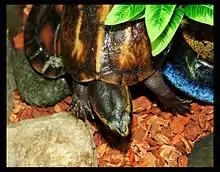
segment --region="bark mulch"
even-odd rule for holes
[[[133,113],[131,129],[130,128],[131,133],[129,137],[125,139],[119,137],[107,130],[103,132],[104,128],[99,126],[90,120],[97,151],[99,156],[99,167],[129,167],[131,166],[136,167],[187,167],[188,163],[188,159],[186,155],[191,153],[195,142],[201,138],[213,132],[214,124],[214,117],[213,106],[203,106],[196,103],[192,103],[192,109],[195,113],[184,116],[178,114],[176,115],[171,113],[162,111],[145,96],[141,96],[132,100],[133,106]],[[69,105],[72,99],[70,95],[65,99],[52,107],[42,108],[28,105],[22,101],[16,89],[14,92],[14,107],[9,119],[9,123],[16,123],[22,120],[43,117],[41,116],[51,115],[57,112],[69,111]],[[114,142],[120,143],[116,145]]]

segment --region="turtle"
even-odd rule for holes
[[[167,60],[167,64],[165,64],[162,70],[163,76],[172,84],[178,89],[188,95],[191,99],[200,101],[199,103],[213,104],[214,102],[213,90],[214,86],[214,64],[213,66],[214,58],[214,30],[213,26],[212,26],[192,20],[188,18],[184,18],[181,23],[180,27],[175,35],[174,44],[171,51],[169,53],[169,57]]]
[[[16,84],[17,89],[21,97],[24,102],[30,105],[42,107],[48,106],[52,106],[65,98],[72,93],[71,87],[69,87],[69,80],[67,75],[62,75],[64,72],[61,56],[59,55],[60,50],[58,45],[59,39],[59,33],[60,13],[56,9],[56,5],[34,5],[27,19],[26,25],[23,22],[23,16],[13,15],[9,20],[10,22],[15,19],[14,25],[10,27],[10,31],[14,36],[20,32],[24,32],[24,48],[19,50],[14,51],[12,60],[13,66],[13,70],[15,78]],[[12,7],[12,12],[14,8],[22,12],[23,12],[22,8],[18,5]]]
[[[41,74],[45,77],[54,79],[59,77],[65,73],[62,58],[60,54],[61,52],[59,41],[60,19],[60,13],[56,9],[56,5],[34,5],[28,17],[24,32],[24,42],[25,54],[29,61],[31,65],[37,72]]]
[[[131,96],[128,87],[140,82],[144,83],[152,92],[156,94],[161,102],[166,105],[175,109],[180,113],[184,114],[190,112],[190,105],[191,101],[179,98],[169,87],[162,78],[161,69],[165,58],[170,50],[170,46],[159,56],[153,57],[151,53],[151,46],[144,22],[144,20],[133,21],[113,26],[105,26],[104,22],[113,5],[83,5],[79,4],[77,5],[64,5],[62,10],[60,27],[61,47],[61,54],[66,70],[71,75],[73,82],[72,109],[73,113],[81,118],[85,118],[86,116],[96,114],[103,123],[112,131],[123,137],[129,136],[129,126],[131,122],[132,109]]]
[[[214,103],[213,89],[214,87],[214,79],[213,64],[208,61],[201,58],[197,58],[197,53],[189,46],[180,33],[177,33],[175,39],[175,43],[172,48],[169,54],[171,58],[167,59],[167,62],[162,69],[163,76],[177,89],[186,94],[190,99],[199,101],[199,103],[212,104]]]

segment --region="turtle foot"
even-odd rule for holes
[[[191,105],[190,105],[192,101],[188,100],[182,99],[176,96],[174,97],[173,95],[171,96],[167,99],[166,97],[160,97],[159,95],[159,100],[164,104],[173,109],[174,112],[179,112],[177,113],[183,114],[190,113],[191,109]]]
[[[80,84],[74,82],[73,85],[73,94],[72,98],[71,107],[73,114],[74,115],[78,118],[83,119],[81,120],[85,120],[87,119],[87,115],[91,115],[93,117],[91,108],[90,101],[88,97],[88,86]]]
[[[190,113],[191,108],[190,105],[191,101],[185,100],[180,98],[174,94],[174,93],[164,81],[161,74],[161,70],[159,70],[157,71],[145,81],[145,84],[150,90],[156,94],[161,102],[171,108],[175,111],[181,114]]]
[[[83,98],[83,99],[76,96],[74,96],[72,101],[71,103],[71,107],[73,115],[74,115],[78,118],[85,120],[87,119],[87,115],[92,114],[91,107],[88,99]]]

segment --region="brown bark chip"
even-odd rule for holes
[[[181,167],[187,167],[188,165],[188,158],[185,156],[180,156],[178,159],[178,166]]]
[[[186,138],[193,141],[194,140],[202,133],[202,130],[199,126],[198,122],[195,122],[193,121],[191,119],[185,128],[184,134],[185,138]]]
[[[138,98],[133,100],[132,102],[133,106],[133,113],[138,113],[144,110],[147,110],[151,108],[151,102],[144,96],[140,96],[142,97],[138,97]]]
[[[170,125],[174,134],[179,134],[183,132],[184,130],[185,125],[187,124],[190,118],[188,116],[184,117],[186,116],[177,115],[177,117],[175,117],[173,121],[172,121]]]

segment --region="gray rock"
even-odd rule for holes
[[[14,75],[13,71],[12,60],[12,53],[13,49],[11,43],[8,39],[8,29],[7,31],[7,55],[6,59],[7,67],[6,75],[7,81],[7,89],[6,93],[7,101],[7,119],[9,118],[11,111],[12,113],[13,106],[14,90],[16,87]]]
[[[22,100],[31,105],[36,106],[51,106],[62,100],[72,93],[71,89],[65,77],[61,77],[57,79],[48,79],[39,74],[32,68],[27,59],[24,53],[24,49],[15,52],[13,56],[13,66],[15,78],[16,83],[18,91],[22,99]]]
[[[7,119],[9,118],[11,111],[12,113],[13,104],[14,92],[13,92],[16,87],[15,79],[13,71],[13,63],[12,65],[13,52],[14,50],[11,41],[12,37],[13,37],[20,31],[21,31],[23,24],[23,9],[24,5],[7,5],[7,15],[6,19],[7,27],[7,36],[6,40],[7,50],[6,62],[7,68],[6,72],[7,84],[7,90],[6,94],[7,100]],[[18,29],[19,27],[20,29],[20,30]]]
[[[211,133],[211,134],[203,138],[195,143],[195,146],[191,154],[188,156],[189,160],[189,167],[213,167],[214,156],[213,153],[213,133]]]
[[[7,30],[8,28],[10,32],[9,33],[9,38],[11,39],[18,33],[23,30],[23,8],[26,6],[24,5],[7,5],[6,10],[7,14],[6,18]]]
[[[89,130],[90,125],[85,126],[85,123],[81,120],[77,120],[74,116],[63,113],[58,113],[51,116],[44,117],[36,119],[30,119],[22,121],[16,124],[11,124],[7,126],[7,166],[10,167],[89,167],[93,166],[98,167],[98,162],[97,153],[94,147],[94,142],[91,131],[91,127]]]

